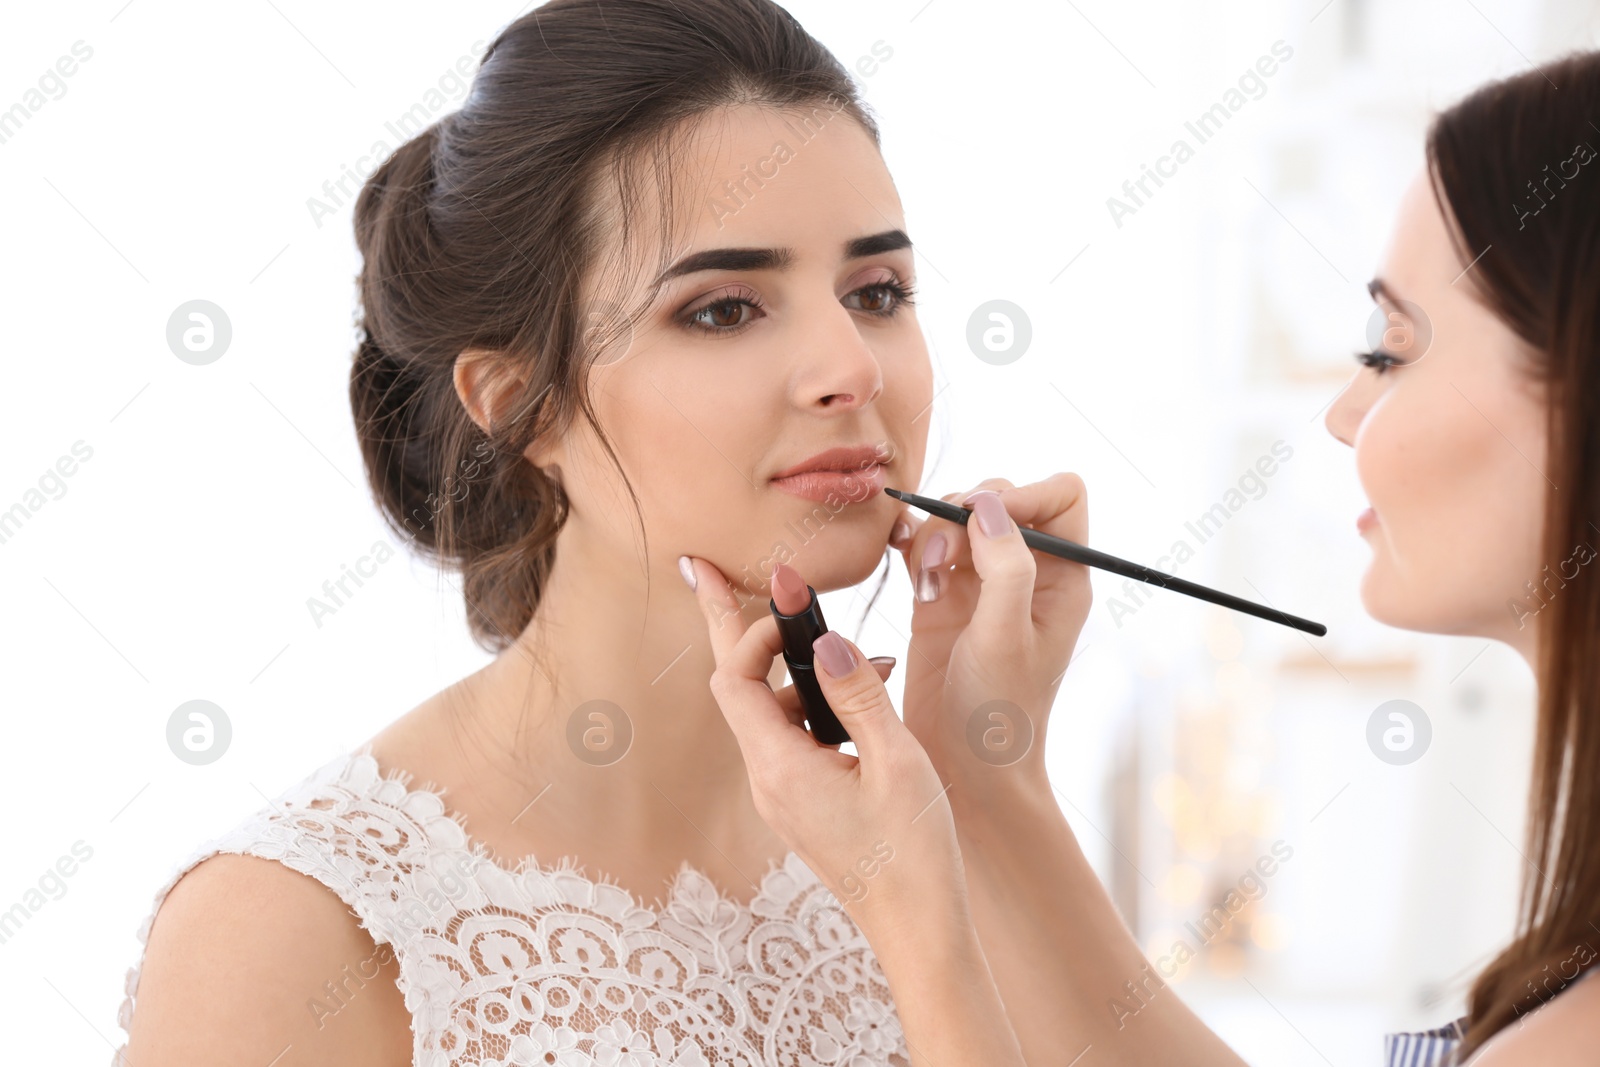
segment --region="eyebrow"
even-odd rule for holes
[[[789,248],[715,248],[690,254],[671,266],[654,281],[653,287],[658,288],[667,281],[684,275],[712,270],[733,271],[784,270],[793,264],[794,250]],[[903,230],[894,229],[845,242],[844,260],[856,259],[912,247],[911,239]]]
[[[1381,278],[1375,278],[1367,283],[1367,289],[1372,299],[1376,302],[1387,301],[1393,304],[1399,305],[1400,301],[1392,292]]]

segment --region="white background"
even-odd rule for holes
[[[1426,118],[1476,84],[1597,39],[1593,5],[1553,0],[1319,0],[1215,4],[934,0],[794,0],[789,9],[850,68],[879,41],[893,54],[863,79],[919,252],[919,309],[940,385],[924,491],[939,496],[995,475],[1020,483],[1073,469],[1089,483],[1094,546],[1153,563],[1278,440],[1294,453],[1179,574],[1327,623],[1320,640],[1168,593],[1117,619],[1122,579],[1095,572],[1096,603],[1053,717],[1049,756],[1064,808],[1142,940],[1157,954],[1277,840],[1294,849],[1240,925],[1173,985],[1253,1063],[1377,1064],[1383,1030],[1441,1024],[1462,1010],[1464,984],[1511,931],[1529,750],[1532,683],[1519,657],[1497,644],[1398,632],[1364,618],[1356,591],[1368,554],[1353,525],[1364,503],[1347,448],[1327,436],[1320,413],[1351,373],[1371,307],[1363,288],[1380,259],[1399,193],[1419,167]],[[6,739],[0,751],[7,837],[0,910],[12,907],[80,839],[93,854],[1,949],[8,1062],[104,1062],[123,1038],[115,1017],[151,897],[179,857],[487,658],[469,641],[455,580],[400,555],[318,628],[305,601],[387,533],[368,498],[346,398],[357,262],[346,200],[319,227],[307,207],[449,69],[521,12],[509,4],[116,1],[15,6],[0,37],[0,109],[12,107],[81,39],[94,52],[0,149],[6,349],[0,512],[17,505],[79,440],[93,452],[0,548]],[[1294,55],[1138,212],[1116,225],[1105,205],[1281,39]],[[177,705],[200,697],[224,707],[235,733],[223,760],[198,768],[173,758],[164,731]],[[1433,723],[1431,749],[1411,766],[1385,765],[1366,747],[1366,718],[1387,699],[1414,700]],[[196,297],[224,307],[234,334],[225,357],[203,368],[178,361],[164,340],[169,314]],[[997,297],[1021,305],[1033,324],[1031,348],[1005,367],[979,361],[965,344],[968,315]],[[897,568],[859,640],[871,652],[904,655],[910,587]],[[832,624],[852,636],[865,599],[839,590],[824,602]]]

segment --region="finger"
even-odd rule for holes
[[[693,591],[706,623],[715,662],[720,666],[745,632],[745,625],[736,596],[720,569],[708,561],[696,557],[684,556],[679,559],[680,571],[686,571],[685,578],[694,577]]]
[[[965,506],[973,493],[987,489],[998,491],[1016,523],[1083,543],[1087,536],[1087,515],[1083,482],[1077,475],[1063,472],[1042,481],[1018,487],[1004,478],[988,478],[967,491],[945,495],[943,501]],[[935,518],[933,525],[916,537],[903,556],[914,584],[921,569],[927,565],[944,572],[972,567],[970,537],[967,526]],[[926,559],[929,541],[938,533],[943,533],[944,549],[940,560]],[[941,595],[950,589],[952,574],[942,572],[935,583]],[[1072,511],[1075,506],[1083,511]]]
[[[796,689],[791,683],[774,692],[775,697],[790,723],[798,727],[804,728],[807,716]],[[886,684],[896,665],[896,658],[889,656],[877,656],[869,660],[881,678]]]
[[[971,568],[970,538],[965,525],[931,515],[916,532],[912,545],[902,554],[918,603],[931,603],[943,598],[950,588],[952,571],[962,567]],[[990,478],[963,492],[948,494],[941,498],[944,502],[959,505],[974,492],[987,488],[1000,490],[1010,488],[1013,484],[1003,478]]]
[[[1000,495],[1013,519],[1021,524],[1084,544],[1088,535],[1087,491],[1081,476],[1068,472],[1060,472],[1041,481],[1022,486],[1000,489]]]
[[[1009,514],[1020,524],[1081,544],[1087,544],[1089,533],[1087,491],[1082,479],[1077,474],[1060,472],[1042,481],[999,492]],[[1075,642],[1092,594],[1089,571],[1085,565],[1044,553],[1033,553],[1037,571],[1032,602],[1037,626],[1044,632],[1068,636]]]
[[[913,519],[907,505],[896,518],[891,528],[888,544],[898,551],[904,552],[909,546],[920,523]]]
[[[798,697],[790,685],[774,692],[769,677],[775,672],[775,657],[781,650],[781,644],[762,656],[760,642],[753,646],[743,644],[749,634],[732,588],[717,566],[699,557],[683,556],[678,562],[686,580],[693,578],[692,588],[705,619],[717,667],[710,680],[711,689],[748,762],[753,763],[775,754],[774,732],[781,732],[787,723],[799,726],[803,735],[803,714],[797,724],[792,710],[798,707]],[[762,618],[776,636],[775,621],[769,615]]]
[[[902,564],[914,576],[916,571],[911,554],[920,530],[925,523],[919,513],[915,513],[906,505],[898,515],[891,530],[889,548],[899,554]]]
[[[776,620],[769,613],[751,624],[720,662],[710,678],[710,688],[732,729],[749,766],[764,768],[787,765],[798,749],[814,746],[803,729],[794,729],[793,717],[766,681],[773,658],[783,651]],[[784,691],[793,691],[793,686],[785,686]]]
[[[1088,537],[1087,493],[1082,479],[1074,473],[1060,472],[1044,480],[1016,487],[1003,479],[987,479],[975,492],[990,487],[998,492],[1013,520],[1018,524],[1084,544]],[[1088,582],[1087,569],[1082,565],[1047,554],[1034,553],[1039,576],[1035,583],[1035,592]],[[945,561],[954,573],[939,576],[939,590],[943,596],[961,583],[963,570],[972,568],[970,530],[965,525],[953,557]],[[961,506],[969,506],[970,494],[953,494],[946,499]]]
[[[974,512],[968,524],[974,569],[981,581],[977,602],[972,615],[972,629],[989,639],[1007,644],[1031,637],[1033,592],[1037,569],[1033,551],[1023,540],[1017,523],[1012,519],[1000,494],[992,490],[981,490],[969,498]]]
[[[817,680],[829,705],[854,742],[865,774],[869,773],[868,766],[887,759],[896,734],[905,730],[894,709],[880,672],[854,645],[837,632],[830,631],[820,636],[813,644]]]

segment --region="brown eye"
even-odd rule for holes
[[[745,305],[738,301],[729,300],[710,305],[702,310],[699,314],[710,317],[702,320],[709,325],[720,327],[731,327],[740,325],[743,319]]]
[[[902,305],[909,306],[913,304],[915,291],[910,285],[901,283],[897,279],[865,286],[849,295],[860,302],[852,305],[870,314],[881,317],[894,315]]]
[[[759,316],[752,314],[763,306],[757,294],[748,290],[741,290],[704,305],[689,313],[683,320],[686,327],[710,334],[723,334],[730,335],[740,332]],[[745,313],[746,309],[753,313],[747,317]]]
[[[887,307],[890,301],[890,295],[885,287],[873,287],[862,292],[875,295],[871,296],[863,296],[862,303],[862,310],[877,312]]]

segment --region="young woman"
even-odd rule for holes
[[[1600,539],[1600,166],[1600,54],[1589,51],[1484,87],[1435,118],[1426,141],[1426,163],[1403,200],[1390,249],[1371,290],[1390,323],[1386,349],[1359,355],[1362,367],[1326,413],[1327,430],[1351,448],[1371,506],[1356,523],[1374,553],[1361,587],[1364,607],[1391,626],[1501,640],[1522,655],[1538,678],[1539,698],[1523,902],[1516,937],[1473,982],[1468,1016],[1429,1033],[1389,1036],[1385,1061],[1397,1067],[1468,1061],[1480,1066],[1593,1064],[1600,1041],[1600,982],[1591,981],[1600,937],[1600,586],[1593,565]],[[1014,487],[996,478],[976,499],[978,520],[963,526],[928,518],[900,548],[907,568],[935,576],[936,599],[916,605],[906,681],[904,727],[925,747],[953,811],[973,919],[1027,1063],[1091,1063],[1237,1065],[1243,1062],[1181,1006],[1110,907],[1052,797],[1037,743],[1019,764],[996,769],[960,742],[973,708],[990,699],[1013,701],[1042,738],[1056,680],[1087,608],[1087,590],[1054,561],[1023,546],[1015,522],[1082,540],[1086,525],[1077,484]],[[736,638],[711,630],[721,659],[711,682],[745,751],[758,808],[802,855],[836,867],[869,840],[910,841],[896,885],[945,884],[949,860],[904,821],[904,800],[879,779],[914,761],[880,684],[859,667],[835,682],[851,732],[864,726],[859,767],[811,743],[779,713],[788,705],[754,684],[775,644],[769,619]],[[953,1035],[983,1019],[987,1003],[950,997],[940,1020]],[[900,968],[942,966],[945,938],[894,948]],[[703,605],[727,597],[707,560],[695,564]],[[909,779],[926,793],[925,771]]]
[[[820,590],[853,586],[875,571],[903,506],[877,491],[835,501],[798,495],[824,476],[778,478],[810,460],[914,488],[922,471],[933,371],[912,307],[915,262],[901,204],[878,148],[877,128],[844,68],[771,0],[552,0],[513,22],[489,45],[464,106],[397,149],[366,183],[355,207],[364,333],[350,375],[350,397],[371,487],[387,519],[419,550],[461,572],[472,634],[498,658],[415,708],[184,861],[158,893],[120,1018],[129,1035],[118,1057],[133,1065],[799,1064],[1022,1063],[1015,1036],[966,913],[949,806],[932,807],[860,897],[856,862],[809,865],[757,811],[741,751],[708,684],[716,665],[705,619],[679,578],[678,557],[692,553],[739,583],[738,623],[765,618],[774,562],[792,562]],[[937,917],[941,973],[923,972],[906,945]],[[931,763],[911,745],[916,762],[919,807],[939,794]],[[960,991],[979,1015],[951,1028],[939,1016]]]
[[[180,864],[157,897],[123,1013],[126,1064],[851,1064],[1237,1061],[1174,997],[1158,997],[1119,1033],[1103,1005],[1145,966],[1052,803],[1042,764],[1045,715],[1089,605],[1084,571],[1019,549],[1018,521],[1085,538],[1083,485],[1070,474],[975,499],[977,530],[921,528],[899,544],[907,562],[925,563],[901,725],[881,688],[886,671],[837,635],[817,643],[824,688],[856,737],[859,761],[811,742],[776,658],[769,583],[800,575],[820,591],[854,585],[873,571],[905,510],[876,491],[813,499],[828,476],[788,477],[797,465],[853,469],[857,487],[920,484],[932,373],[911,306],[914,265],[902,209],[877,147],[876,127],[839,64],[768,0],[554,0],[508,26],[490,46],[464,107],[398,150],[369,180],[356,206],[365,333],[351,373],[351,398],[374,495],[397,531],[462,575],[473,633],[498,658],[412,710]],[[1035,750],[1007,769],[962,759],[973,709],[1004,699],[1035,724]],[[683,555],[695,593],[676,583]]]

